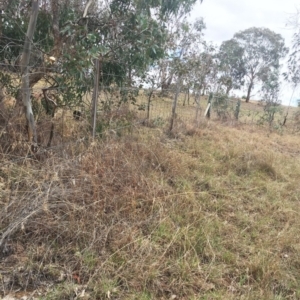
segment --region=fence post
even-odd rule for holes
[[[234,114],[236,119],[237,121],[239,117],[239,115],[241,102],[240,99],[239,99],[236,105],[235,112]]]
[[[151,88],[151,90],[148,96],[147,110],[147,114],[146,118],[149,125],[150,117],[150,110],[151,102],[151,98],[154,92],[154,89]]]
[[[95,68],[94,87],[93,95],[92,112],[92,136],[93,140],[95,138],[96,126],[97,110],[97,106],[99,90],[99,78],[100,64],[100,60],[98,59],[96,59],[95,64]]]
[[[210,119],[211,111],[211,106],[213,97],[213,93],[210,93],[209,96],[207,108],[206,108],[204,116],[205,116],[209,119]]]
[[[170,123],[169,132],[171,132],[173,128],[174,122],[176,115],[176,110],[178,98],[180,91],[180,89],[181,77],[179,76],[176,83],[176,90],[172,106],[172,112],[171,119]]]

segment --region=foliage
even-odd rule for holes
[[[224,121],[228,118],[229,114],[229,99],[227,95],[226,94],[218,93],[219,94],[215,94],[213,100],[213,106],[216,111],[219,118]]]
[[[61,105],[75,106],[82,101],[82,96],[91,89],[93,80],[92,76],[93,60],[97,58],[101,59],[101,70],[100,83],[105,86],[115,85],[120,86],[135,84],[135,78],[141,77],[149,67],[166,54],[166,44],[167,24],[179,14],[183,15],[189,12],[196,0],[155,1],[110,0],[103,8],[101,3],[93,3],[88,12],[88,16],[83,16],[86,2],[71,0],[62,1],[54,0],[46,0],[41,4],[37,23],[39,28],[34,37],[34,50],[31,56],[31,69],[32,73],[30,87],[43,78],[52,87],[56,87],[60,95]],[[23,43],[25,29],[27,25],[30,6],[26,5],[25,1],[17,0],[4,6],[4,17],[2,21],[1,32],[3,37],[1,44],[4,50],[0,54],[0,62],[4,63],[10,71],[19,72],[18,65],[19,53]],[[55,62],[49,62],[48,57],[55,57]]]
[[[243,78],[247,87],[247,91],[246,102],[248,102],[250,98],[251,92],[255,84],[259,82],[262,82],[264,77],[280,68],[280,59],[286,55],[288,50],[284,44],[284,39],[279,35],[267,28],[259,28],[253,27],[235,34],[232,40],[226,42],[225,45],[234,45],[236,58],[238,61],[237,67],[233,65],[232,68],[238,74],[243,75]]]
[[[290,24],[294,27],[295,33],[294,33],[292,42],[293,44],[291,51],[289,55],[288,64],[288,71],[284,73],[284,75],[285,79],[289,82],[295,87],[299,85],[300,81],[300,28],[300,16],[299,11],[294,17],[291,23],[293,24]]]
[[[185,19],[181,20],[177,20],[173,23],[169,24],[170,28],[168,29],[167,42],[166,44],[167,48],[167,54],[165,58],[160,60],[158,65],[159,65],[161,75],[161,83],[162,93],[166,95],[166,91],[170,89],[173,81],[181,81],[181,84],[188,81],[189,74],[191,70],[191,66],[190,64],[192,55],[202,47],[203,41],[203,32],[206,26],[202,18],[198,18],[193,24],[189,22]]]
[[[215,50],[216,50],[215,46],[207,43],[203,42],[201,48],[195,49],[188,54],[187,60],[186,67],[189,71],[187,76],[185,77],[186,83],[194,92],[195,95],[199,95],[203,94],[208,91],[213,89],[213,86],[215,82],[217,70],[217,65],[215,59]]]
[[[270,126],[272,125],[276,114],[282,112],[282,110],[281,105],[280,107],[281,102],[279,99],[280,86],[279,79],[279,71],[267,74],[266,74],[262,77],[263,81],[262,90],[262,99],[265,103],[264,110],[264,114],[262,117],[260,122],[264,122],[266,121],[269,125]]]
[[[244,77],[246,72],[244,62],[242,58],[243,54],[243,49],[236,40],[232,39],[231,40],[223,42],[220,47],[217,57],[218,57],[219,77],[219,81],[222,86],[225,86],[225,93],[228,95],[231,89],[239,89],[244,83]]]
[[[271,73],[265,74],[262,77],[263,82],[261,91],[262,93],[263,101],[267,102],[268,103],[274,103],[279,104],[280,102],[278,98],[279,98],[280,86],[279,77],[280,75],[277,69],[275,72]]]

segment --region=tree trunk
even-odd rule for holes
[[[184,96],[183,106],[185,106],[187,95],[187,91],[186,93],[185,91]]]
[[[173,74],[171,74],[168,79],[166,85],[167,83],[167,85],[168,90],[172,82],[173,78]]]
[[[149,94],[148,98],[147,111],[147,115],[146,119],[147,117],[147,122],[149,122],[150,118],[150,112],[151,98],[153,94],[154,90],[152,88],[151,91]]]
[[[237,121],[239,117],[240,109],[241,102],[239,99],[236,105],[235,112],[234,114],[236,119]]]
[[[190,102],[190,89],[188,85],[185,91],[184,100],[183,105],[184,107],[186,103],[186,99],[187,101],[188,106]]]
[[[172,107],[172,112],[171,119],[170,123],[169,132],[171,132],[173,128],[174,122],[176,115],[176,110],[178,98],[180,91],[180,87],[181,79],[179,76],[176,83],[176,91],[173,102]]]
[[[197,100],[195,97],[196,106],[197,104],[196,108],[195,123],[197,127],[199,126],[199,122],[198,120],[200,109],[200,102],[201,96],[199,91],[198,96]]]
[[[184,97],[183,106],[187,105],[186,104],[186,101],[189,96],[189,87],[188,86],[184,88]],[[189,103],[189,98],[188,101]]]
[[[28,133],[29,141],[34,143],[32,146],[32,150],[36,150],[37,144],[37,140],[36,127],[33,114],[30,96],[29,75],[29,68],[28,66],[30,58],[31,50],[33,35],[35,30],[38,13],[39,4],[39,0],[32,0],[32,10],[28,27],[27,32],[25,37],[25,41],[22,56],[21,64],[22,84],[22,97],[23,105],[25,109],[25,113],[28,125]]]
[[[227,86],[226,91],[226,96],[228,96],[230,91],[232,90],[232,85],[228,85],[230,86]]]
[[[54,118],[57,107],[57,103],[48,96],[47,93],[49,89],[50,88],[44,88],[42,90],[44,97],[46,114],[51,116],[51,126],[49,139],[47,145],[47,147],[50,147],[54,134],[54,124],[55,126]]]
[[[204,96],[207,88],[207,84],[205,83],[203,83],[202,86],[202,90],[201,95]]]
[[[163,93],[165,87],[166,77],[166,66],[164,61],[163,63],[162,61],[160,70],[161,76],[161,92]]]
[[[246,102],[248,103],[250,99],[251,91],[253,87],[253,79],[251,79],[251,81],[249,85],[246,98]]]
[[[1,6],[0,8],[0,35],[2,38],[2,18],[3,20],[2,15],[2,10],[4,12],[3,8]]]
[[[128,86],[131,87],[132,87],[132,70],[131,65],[129,65],[128,70]]]
[[[170,74],[167,78],[167,66],[165,62],[163,62],[161,66],[161,71],[160,69],[161,75],[161,91],[162,95],[167,95],[169,89],[173,79],[173,74]]]

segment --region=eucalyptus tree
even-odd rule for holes
[[[293,85],[294,89],[299,85],[300,81],[300,12],[298,12],[298,13],[294,15],[290,23],[293,27],[295,31],[293,37],[292,43],[292,47],[291,51],[289,55],[288,64],[288,69],[284,74],[285,79],[290,83]]]
[[[176,82],[176,88],[172,108],[172,115],[169,130],[171,132],[173,125],[176,113],[177,100],[185,79],[190,71],[188,67],[187,61],[193,45],[201,40],[203,34],[202,32],[205,26],[203,19],[197,19],[194,23],[190,23],[185,20],[176,23],[175,31],[171,35],[173,38],[170,39],[170,43],[168,60],[169,70],[169,79],[175,78]],[[164,79],[165,75],[163,75],[162,78],[163,79],[162,86],[164,85],[165,81]]]
[[[217,66],[216,61],[216,47],[212,44],[206,43],[205,41],[201,41],[197,46],[198,47],[189,52],[186,61],[186,68],[188,71],[185,77],[185,81],[186,83],[192,91],[194,95],[196,104],[200,97],[200,96],[205,94],[208,90],[212,89],[215,83],[216,77]]]
[[[165,56],[159,62],[160,69],[161,75],[161,84],[162,94],[166,90],[168,90],[174,80],[176,80],[176,73],[182,73],[181,76],[186,72],[185,68],[187,59],[189,54],[195,46],[197,44],[202,42],[203,32],[206,26],[202,18],[200,18],[193,22],[188,22],[186,18],[180,17],[182,18],[175,18],[167,24],[167,31],[165,47]]]
[[[190,71],[186,79],[194,95],[194,101],[196,105],[196,110],[195,119],[198,123],[198,117],[200,110],[200,97],[206,92],[212,88],[215,82],[217,66],[215,60],[215,46],[202,42],[202,49],[199,48],[199,53],[197,50],[189,56],[188,65]]]
[[[262,118],[262,120],[263,120],[267,121],[270,126],[271,126],[274,120],[274,118],[275,114],[280,112],[283,110],[280,106],[281,102],[279,98],[280,92],[280,75],[279,70],[275,70],[275,71],[264,75],[262,79],[263,81],[262,87],[261,89],[262,99],[265,103],[264,110],[264,114]],[[285,118],[283,122],[283,126],[284,125],[286,121],[287,116],[287,114]]]
[[[179,15],[183,15],[189,12],[196,0],[156,1],[113,0],[105,1],[89,1],[87,6],[86,1],[78,0],[43,0],[40,4],[40,11],[37,23],[38,29],[34,36],[34,47],[38,54],[34,58],[35,74],[40,73],[36,77],[32,73],[30,80],[31,86],[43,77],[47,77],[52,80],[54,84],[61,86],[68,86],[69,98],[77,95],[69,91],[75,90],[69,84],[80,86],[91,84],[92,80],[85,82],[86,76],[92,65],[92,58],[102,57],[102,74],[101,79],[106,84],[113,82],[120,84],[132,84],[132,77],[142,75],[148,66],[163,56],[166,51],[166,25],[174,18]],[[4,49],[0,55],[0,61],[10,65],[16,65],[11,61],[18,59],[24,36],[24,32],[28,23],[28,1],[22,0],[8,2],[4,9],[4,22],[2,28],[3,38],[1,42]],[[55,57],[57,62],[49,67],[45,57]],[[79,88],[76,93],[82,93]]]
[[[237,66],[241,66],[244,73],[243,79],[245,82],[247,90],[246,102],[249,102],[251,93],[255,84],[262,81],[263,76],[280,68],[280,59],[284,57],[287,54],[288,50],[285,46],[284,40],[281,35],[274,32],[267,28],[259,28],[253,27],[235,34],[232,40],[225,42],[225,45],[233,45],[236,50],[236,60],[240,61]],[[239,67],[237,70],[233,63],[233,70],[239,72]],[[228,61],[232,64],[233,62]]]
[[[232,89],[239,89],[243,84],[243,78],[246,72],[243,59],[243,49],[236,40],[232,39],[222,43],[219,49],[217,56],[218,60],[219,76],[219,83],[225,87],[225,93],[227,96]]]
[[[39,13],[37,21],[37,29],[33,37],[30,65],[29,87],[33,87],[39,80],[44,79],[52,88],[56,88],[60,94],[60,105],[76,105],[82,101],[82,96],[92,88],[93,79],[91,73],[93,62],[96,58],[101,60],[101,71],[100,82],[107,87],[113,83],[119,86],[134,85],[134,78],[142,76],[148,67],[164,56],[168,48],[166,44],[167,24],[179,15],[183,16],[189,12],[197,0],[154,1],[138,0],[110,0],[106,1],[58,0],[44,0],[39,2]],[[20,54],[24,41],[24,36],[29,20],[29,12],[30,6],[26,0],[16,0],[12,1],[4,0],[3,13],[1,20],[1,37],[0,66],[1,77],[7,71],[16,74],[20,74]],[[19,87],[15,85],[15,93],[20,101],[20,93],[16,93]]]
[[[202,19],[198,19],[193,23],[187,22],[186,20],[175,22],[170,27],[167,35],[168,41],[166,45],[167,52],[166,55],[150,68],[143,80],[148,87],[148,111],[147,115],[149,119],[149,111],[151,99],[154,91],[160,88],[162,89],[162,94],[165,95],[169,90],[172,80],[176,80],[176,89],[175,94],[176,94],[173,107],[172,115],[175,115],[177,100],[180,89],[185,85],[189,89],[191,88],[191,84],[189,80],[191,69],[191,56],[192,50],[197,42],[202,42],[203,31],[205,27],[205,25]]]
[[[22,81],[22,95],[23,105],[25,109],[25,114],[27,121],[28,127],[29,141],[33,141],[32,148],[33,152],[37,150],[37,138],[35,122],[30,98],[29,83],[29,78],[28,74],[29,70],[29,66],[28,66],[30,58],[31,50],[31,41],[33,37],[35,31],[38,13],[38,0],[32,0],[32,10],[25,39],[22,55],[21,65]]]
[[[300,13],[298,10],[297,13],[293,15],[289,21],[290,25],[294,28],[294,33],[292,41],[292,46],[291,51],[289,55],[288,61],[287,70],[283,75],[284,75],[284,79],[291,85],[293,90],[292,93],[292,98],[297,87],[299,87],[300,81]],[[289,112],[290,106],[290,104],[287,110],[283,123],[284,124],[285,124]],[[298,107],[300,107],[300,100],[297,100]]]
[[[280,90],[280,75],[279,70],[275,70],[274,72],[270,72],[262,77],[263,82],[261,90],[262,98],[262,99],[268,103],[279,104],[280,102],[279,98]]]

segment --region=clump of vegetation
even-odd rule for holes
[[[246,297],[250,299],[296,299],[300,297],[300,292],[298,283],[299,247],[298,233],[300,226],[297,210],[300,194],[298,179],[300,166],[295,160],[300,142],[298,138],[273,134],[266,141],[264,131],[253,133],[245,127],[241,130],[211,123],[198,129],[182,131],[180,139],[169,138],[155,128],[141,127],[129,135],[114,139],[83,144],[69,144],[64,147],[64,159],[58,151],[39,161],[30,159],[12,161],[9,156],[2,153],[1,184],[1,265],[8,272],[2,273],[2,295],[15,290],[30,291],[39,289],[45,299],[68,299],[81,296],[85,299],[157,299],[161,298],[196,299],[203,297],[210,299],[234,299]]]
[[[223,94],[219,93],[221,94],[216,94],[214,100],[213,104],[216,110],[217,114],[220,119],[224,121],[225,120],[229,117],[229,99],[227,95]]]
[[[259,119],[271,127],[277,124],[280,61],[287,53],[283,38],[269,29],[253,27],[237,33],[219,48],[203,40],[203,32],[206,26],[201,18],[190,24],[185,18],[197,0],[161,1],[107,1],[105,8],[96,1],[71,1],[45,0],[42,6],[35,0],[28,6],[26,1],[3,1],[1,9],[0,44],[4,50],[0,52],[0,259],[0,297],[10,294],[37,295],[42,299],[299,299],[299,239],[300,221],[297,213],[300,199],[299,179],[300,165],[298,160],[300,141],[297,135],[298,122],[296,113],[293,136],[287,127],[283,136],[256,126]],[[299,81],[299,34],[295,34],[295,54],[290,57],[286,78],[296,86]],[[244,86],[248,89],[244,101],[230,100],[233,106],[229,106],[229,93]],[[260,83],[264,108],[250,102],[252,89]],[[208,107],[202,96],[211,91],[222,91]],[[218,122],[233,116],[237,120],[226,127]],[[141,92],[143,85],[149,90]],[[214,97],[211,92],[208,101]]]

